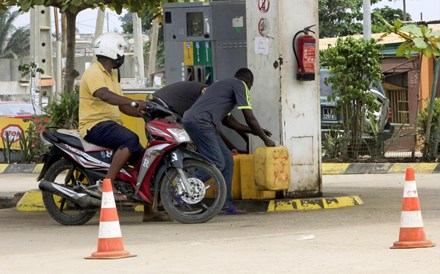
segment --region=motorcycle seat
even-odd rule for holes
[[[79,132],[78,130],[58,129],[57,128],[55,135],[58,138],[64,142],[65,142],[77,148],[82,149],[86,152],[105,151],[113,150],[111,149],[93,144],[88,142],[81,137]]]

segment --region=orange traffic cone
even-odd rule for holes
[[[401,216],[401,226],[400,230],[399,241],[394,242],[392,249],[416,248],[425,247],[432,247],[436,244],[429,240],[427,240],[424,231],[418,196],[413,167],[406,168],[406,174],[403,197],[403,202]]]
[[[110,179],[104,179],[103,186],[101,210],[99,230],[97,251],[92,253],[93,254],[85,259],[114,259],[132,257],[137,255],[132,255],[127,251],[124,250],[123,241],[119,223],[118,215],[114,198],[111,181]]]

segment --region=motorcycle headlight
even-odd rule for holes
[[[191,140],[189,136],[185,130],[184,129],[174,128],[169,128],[168,131],[172,134],[175,139],[180,141],[181,142],[190,142]]]

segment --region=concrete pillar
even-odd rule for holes
[[[138,13],[133,13],[133,30],[134,42],[135,64],[135,77],[139,87],[145,87],[145,73],[144,60],[143,47],[142,24],[142,19],[136,14]]]
[[[52,47],[51,17],[50,7],[36,6],[31,10],[30,49],[31,60],[40,68],[43,69],[45,78],[54,78],[53,66]],[[39,75],[36,77],[31,79],[31,100],[38,101],[40,107],[43,103],[43,98],[42,93],[35,92],[39,89],[40,82]],[[52,93],[53,95],[55,86],[52,86]]]
[[[147,75],[149,80],[149,86],[154,86],[153,79],[153,75],[156,71],[156,63],[157,47],[158,43],[159,27],[160,27],[159,22],[159,17],[157,17],[153,20],[152,25],[150,39],[150,47],[149,56],[148,71]]]
[[[300,81],[296,79],[297,63],[292,48],[292,41],[295,34],[310,25],[316,25],[311,29],[316,32],[315,36],[318,41],[318,0],[302,1],[280,0],[246,0],[247,56],[248,67],[254,72],[255,79],[251,92],[254,112],[262,127],[271,130],[275,142],[288,148],[291,160],[291,174],[292,179],[287,193],[287,197],[309,197],[322,195],[320,122],[319,74],[316,73],[314,81]],[[251,136],[251,150],[264,145],[258,138]],[[318,48],[316,48],[315,59],[316,72],[319,71],[318,60]]]
[[[44,70],[44,74],[51,76],[53,76],[52,47],[51,19],[50,7],[36,6],[31,10],[31,17],[30,44],[31,56],[34,61],[38,66]]]

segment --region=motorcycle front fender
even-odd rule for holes
[[[49,167],[55,162],[62,158],[62,154],[53,149],[51,149],[51,150],[43,155],[43,163],[44,163],[40,173],[38,176],[37,181],[39,181],[43,179]]]

